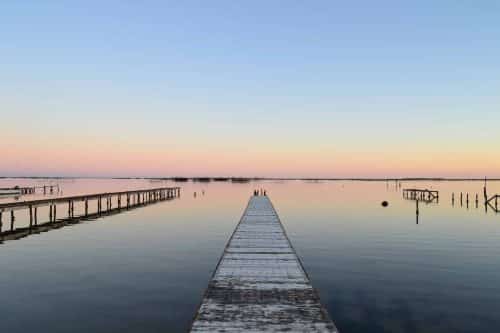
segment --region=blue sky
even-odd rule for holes
[[[493,172],[500,162],[490,156],[500,139],[496,127],[500,120],[500,2],[494,1],[349,1],[216,1],[212,2],[124,1],[13,1],[0,3],[0,105],[3,120],[0,130],[8,134],[3,144],[19,143],[23,155],[6,163],[0,172],[15,173],[19,161],[29,163],[36,157],[37,141],[55,142],[51,149],[58,150],[63,142],[75,142],[75,148],[82,149],[89,137],[117,144],[132,140],[128,134],[133,132],[139,149],[155,145],[155,152],[172,150],[196,153],[200,145],[233,158],[232,152],[252,145],[253,160],[262,162],[261,151],[284,156],[320,148],[314,159],[318,164],[335,165],[333,161],[321,161],[321,154],[335,155],[338,151],[355,153],[376,152],[409,154],[420,164],[425,163],[419,154],[445,152],[475,156],[479,165],[453,171],[453,175],[483,174],[485,162]],[[384,172],[397,175],[412,172],[409,166],[395,169],[388,164]],[[303,169],[302,174],[324,176],[322,169]],[[210,171],[224,173],[236,167],[230,163]],[[58,168],[38,172],[65,173],[65,163]],[[175,138],[173,143],[151,143],[152,132],[160,142]],[[297,171],[289,171],[283,161],[283,175],[294,175]],[[97,165],[93,173],[112,172]],[[138,169],[133,172],[148,174],[154,170]],[[341,166],[330,175],[347,172]],[[263,167],[259,174],[276,173]]]

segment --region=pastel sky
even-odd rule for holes
[[[311,177],[398,177],[405,176],[500,177],[500,1],[489,1],[171,1],[36,1],[1,1],[0,10],[0,175],[127,176],[200,176],[205,175]]]

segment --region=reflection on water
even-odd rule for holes
[[[383,182],[337,181],[333,182],[269,181],[264,183],[198,182],[160,182],[166,186],[177,184],[183,188],[181,199],[155,205],[6,243],[0,245],[0,281],[2,332],[44,331],[59,332],[182,332],[187,328],[225,245],[254,189],[266,188],[304,265],[336,324],[342,332],[470,332],[500,330],[500,318],[497,313],[500,303],[500,215],[482,205],[470,204],[467,210],[465,194],[462,203],[452,202],[452,192],[459,201],[459,193],[470,193],[470,199],[482,193],[483,182]],[[141,180],[57,180],[64,195],[156,187],[160,183]],[[403,199],[402,188],[426,188],[439,191],[440,204],[419,202],[418,224],[415,223],[416,202]],[[46,184],[48,180],[0,180],[0,186]],[[500,193],[500,182],[488,182],[488,193]],[[380,206],[383,200],[388,200],[388,207]],[[20,200],[39,196],[23,196]]]

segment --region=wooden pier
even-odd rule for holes
[[[0,204],[0,241],[22,238],[30,234],[49,230],[60,227],[66,224],[77,222],[81,220],[97,218],[106,215],[118,213],[124,210],[140,207],[145,205],[175,198],[180,196],[180,187],[164,187],[162,188],[157,188],[115,192],[111,192],[62,197],[48,198],[24,201],[18,201]],[[15,222],[16,218],[15,211],[24,210],[29,217],[29,225],[22,227],[16,227]],[[48,221],[40,223],[38,221],[38,208],[48,206]],[[9,228],[4,228],[3,223],[3,217],[5,213],[10,213],[8,217],[10,221]],[[75,214],[75,203],[80,204],[80,214]],[[93,212],[88,208],[91,202],[96,208]],[[61,209],[67,208],[67,214],[62,213],[58,214]]]
[[[60,189],[58,184],[54,185],[33,186],[25,187],[21,187],[17,186],[9,188],[0,188],[0,191],[8,191],[13,192],[11,193],[17,192],[16,194],[22,195],[35,194],[37,190],[38,189],[43,190],[43,194],[49,194],[47,193],[53,194],[55,188],[59,192]]]
[[[405,199],[412,200],[418,200],[426,202],[431,202],[440,200],[439,199],[439,191],[435,190],[421,189],[403,189],[403,196]]]
[[[231,237],[216,268],[191,327],[191,332],[338,332],[325,308],[321,304],[317,291],[312,286],[310,280],[288,238],[277,214],[268,197],[264,195],[253,195],[242,217]]]

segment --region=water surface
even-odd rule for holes
[[[417,225],[414,201],[404,200],[396,183],[335,181],[326,182],[272,181],[238,184],[222,182],[200,183],[153,182],[145,180],[74,179],[59,181],[63,196],[75,194],[177,185],[182,187],[182,198],[148,206],[123,213],[0,244],[0,310],[4,332],[51,331],[58,332],[183,332],[187,329],[222,251],[254,188],[266,188],[295,248],[328,310],[341,332],[474,332],[500,330],[500,284],[500,215],[481,206],[475,208],[474,193],[482,193],[483,182],[403,182],[402,187],[434,188],[440,191],[440,203],[420,204],[420,214]],[[48,184],[48,180],[2,179],[0,186]],[[459,202],[460,191],[470,193],[469,207]],[[489,193],[500,193],[500,182],[488,182]],[[16,225],[26,223],[28,217],[17,211]],[[389,207],[381,208],[381,200],[389,200]],[[451,202],[451,192],[456,194],[455,206]],[[23,196],[20,200],[44,196]],[[39,219],[48,214],[41,209]],[[1,202],[16,200],[4,197]]]

